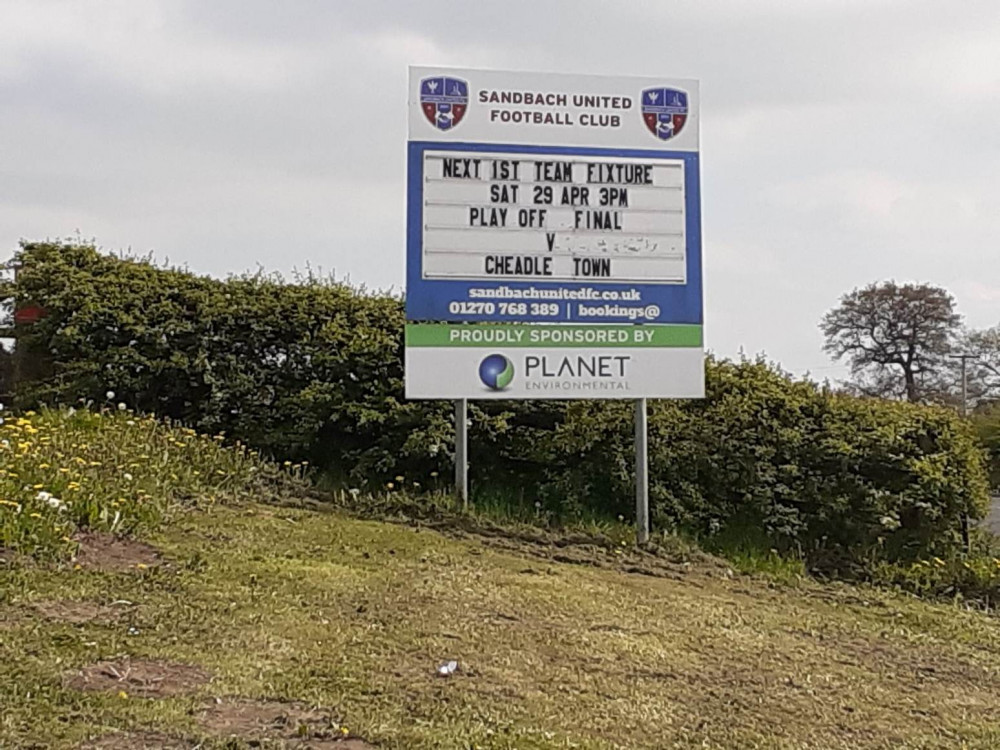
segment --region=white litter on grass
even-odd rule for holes
[[[36,496],[36,499],[59,511],[64,511],[66,506],[64,502],[50,493],[41,490]]]
[[[438,675],[447,677],[456,672],[458,668],[458,662],[453,660],[439,666],[437,670]]]

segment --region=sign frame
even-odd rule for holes
[[[412,66],[409,70],[406,212],[406,397],[445,399],[562,398],[697,398],[704,395],[703,294],[699,82],[686,79],[565,74]],[[552,347],[540,337],[535,344],[471,344],[438,335],[428,339],[428,325],[454,330],[456,326],[498,329],[607,328],[647,330],[650,340],[626,345],[597,341],[574,347]],[[607,186],[628,193],[620,205],[597,200]],[[613,223],[584,224],[580,214],[614,216]],[[527,210],[542,214],[537,224],[511,220]],[[585,194],[579,202],[566,202],[566,185]],[[489,225],[477,222],[477,213],[503,216]],[[590,273],[580,259],[592,259],[602,273]],[[539,200],[538,185],[552,185],[549,197]],[[513,188],[513,197],[499,197],[500,185]],[[506,363],[500,378],[490,363]],[[608,361],[620,364],[617,373],[608,374]],[[611,163],[606,175],[592,165]]]
[[[703,319],[702,245],[700,197],[700,156],[698,152],[636,149],[616,149],[429,141],[410,141],[407,148],[407,233],[406,316],[408,320],[466,322],[624,323],[701,324]],[[684,284],[659,283],[611,282],[596,280],[566,281],[529,281],[506,278],[463,280],[425,279],[423,273],[424,155],[426,151],[534,154],[541,156],[661,159],[681,160],[685,166],[685,199],[686,271]],[[560,303],[562,309],[557,317],[526,314],[515,316],[492,313],[458,313],[450,309],[451,303],[472,301],[469,290],[505,287],[515,294],[522,294],[527,290],[537,290],[545,301]],[[580,293],[589,289],[616,294],[620,297],[638,292],[643,308],[658,307],[658,313],[631,319],[623,315],[590,315],[582,318],[575,309],[578,303],[573,299],[557,299],[543,295],[562,291]],[[529,299],[518,296],[509,299]]]

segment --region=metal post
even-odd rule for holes
[[[462,504],[464,510],[468,510],[468,449],[467,426],[467,399],[458,399],[455,403],[455,491]]]
[[[647,422],[647,402],[645,398],[635,400],[635,439],[636,461],[635,471],[636,493],[636,535],[638,544],[645,544],[649,539],[650,530],[649,525],[648,463]]]

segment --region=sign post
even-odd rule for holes
[[[637,454],[637,519],[640,541],[649,534],[645,423],[647,398],[700,398],[704,393],[698,82],[656,78],[569,75],[424,67],[410,67],[407,163],[407,256],[405,381],[407,398],[456,400],[456,491],[466,501],[464,413],[466,399],[628,399],[636,402]]]
[[[650,529],[649,527],[648,458],[647,402],[645,398],[635,400],[635,456],[636,526],[637,544],[644,544],[648,542]]]
[[[455,486],[456,494],[464,509],[468,509],[468,449],[467,426],[467,400],[463,398],[455,400]]]

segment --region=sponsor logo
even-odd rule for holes
[[[481,361],[479,367],[479,376],[482,382],[489,388],[496,391],[504,390],[512,381],[514,374],[513,364],[508,358],[501,354],[491,354]]]
[[[430,123],[440,130],[447,131],[457,126],[463,118],[468,106],[468,85],[466,81],[448,76],[437,76],[424,79],[420,82],[420,100],[423,112]]]
[[[688,96],[686,92],[667,87],[657,87],[643,90],[641,96],[641,112],[648,130],[655,136],[662,140],[668,140],[679,134],[683,128],[688,118]]]

